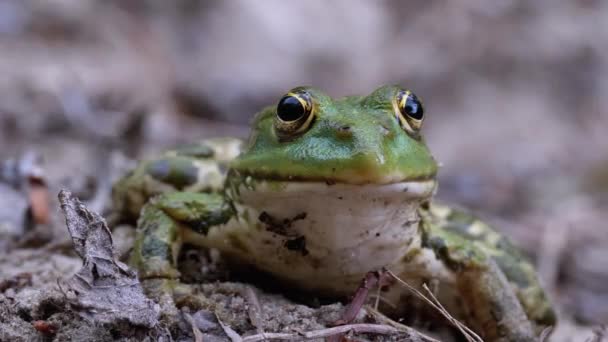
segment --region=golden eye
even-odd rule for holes
[[[422,103],[414,93],[408,90],[401,90],[397,95],[395,101],[395,108],[396,106],[395,114],[401,125],[404,129],[410,133],[417,133],[422,126],[424,115],[424,109]]]
[[[279,136],[283,138],[296,135],[303,132],[309,128],[314,118],[313,109],[313,103],[309,93],[299,89],[295,89],[281,98],[277,105],[275,121],[275,129]]]

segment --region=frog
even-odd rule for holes
[[[219,250],[220,254],[237,264],[250,266],[296,288],[338,298],[346,298],[357,290],[361,280],[372,270],[386,269],[419,290],[430,283],[437,300],[452,314],[487,341],[534,341],[543,329],[556,324],[556,315],[531,263],[508,238],[466,210],[453,208],[434,200],[438,185],[437,176],[439,165],[427,146],[421,130],[426,114],[422,101],[413,91],[396,86],[381,86],[366,96],[349,96],[335,99],[314,87],[297,87],[286,92],[276,103],[262,109],[253,119],[248,140],[229,138],[207,139],[169,151],[143,162],[114,185],[112,195],[115,210],[123,217],[137,220],[137,233],[130,260],[145,287],[150,283],[151,292],[172,297],[181,284],[177,261],[183,243],[202,248]],[[414,296],[405,295],[402,287],[391,285],[383,289],[382,297],[404,313],[413,307]]]

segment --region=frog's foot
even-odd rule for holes
[[[161,304],[171,305],[186,302],[192,305],[202,301],[196,299],[191,287],[179,281],[180,274],[176,266],[177,259],[182,245],[182,229],[193,229],[203,235],[210,226],[227,222],[232,217],[232,208],[226,204],[222,196],[215,194],[177,192],[160,195],[154,198],[143,208],[141,217],[138,223],[136,240],[131,255],[130,264],[136,268],[146,294]]]
[[[207,303],[204,297],[198,293],[191,285],[183,283],[176,279],[158,278],[151,278],[141,280],[142,287],[146,296],[159,304],[162,310],[163,315],[168,316],[176,316],[179,312],[179,308],[186,306],[194,310],[203,309],[208,307]]]
[[[161,307],[163,312],[169,314],[169,315],[177,313],[177,307],[174,298],[175,289],[179,282],[179,280],[163,278],[151,278],[149,279],[142,279],[141,282],[142,287],[147,297],[158,303]]]

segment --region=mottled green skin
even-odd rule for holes
[[[242,154],[230,163],[225,187],[217,186],[216,177],[217,170],[210,168],[200,171],[201,166],[217,160],[224,172],[227,157],[219,155],[221,144],[204,142],[176,151],[172,151],[157,159],[141,163],[135,171],[116,184],[113,194],[117,212],[125,218],[132,218],[142,209],[138,225],[138,237],[132,256],[132,263],[139,270],[141,279],[154,281],[155,291],[165,292],[171,292],[180,275],[176,268],[177,252],[186,231],[204,235],[213,227],[220,227],[231,219],[249,222],[251,218],[238,215],[236,208],[239,198],[238,185],[263,180],[287,180],[297,182],[316,182],[359,184],[382,184],[406,181],[435,179],[437,165],[420,136],[405,131],[396,120],[392,101],[399,87],[382,87],[366,97],[350,97],[334,100],[316,89],[307,88],[314,101],[316,118],[308,130],[287,139],[277,136],[274,127],[275,107],[267,107],[255,117],[249,141]],[[421,248],[430,250],[455,276],[456,292],[462,297],[468,313],[464,319],[488,341],[532,341],[541,327],[555,324],[555,316],[532,267],[507,239],[469,214],[430,203],[428,198],[418,210]],[[401,259],[405,264],[424,254],[418,249],[412,249]],[[248,236],[229,235],[223,240],[240,241]],[[225,140],[225,144],[234,144],[235,140]]]
[[[484,271],[493,269],[503,274],[526,313],[529,319],[539,326],[553,326],[556,322],[556,316],[550,303],[538,281],[534,267],[529,262],[509,240],[467,212],[433,204],[429,209],[421,210],[422,219],[423,245],[433,249],[445,262],[447,266],[457,272],[463,272],[480,269]],[[494,303],[492,317],[504,316],[504,313],[498,313],[500,305]],[[470,286],[474,283],[475,279],[465,281],[463,286]]]

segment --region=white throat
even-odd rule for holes
[[[430,197],[435,189],[435,181],[406,182],[382,185],[372,184],[367,185],[329,184],[318,182],[257,182],[253,189],[245,186],[240,187],[240,201],[239,210],[252,220],[257,220],[258,230],[255,236],[251,236],[252,247],[257,246],[251,257],[256,258],[256,264],[269,271],[299,282],[314,281],[319,277],[330,278],[342,278],[351,276],[358,281],[360,276],[368,271],[393,264],[407,253],[408,248],[420,241],[417,232],[419,218],[417,212],[420,203]]]

